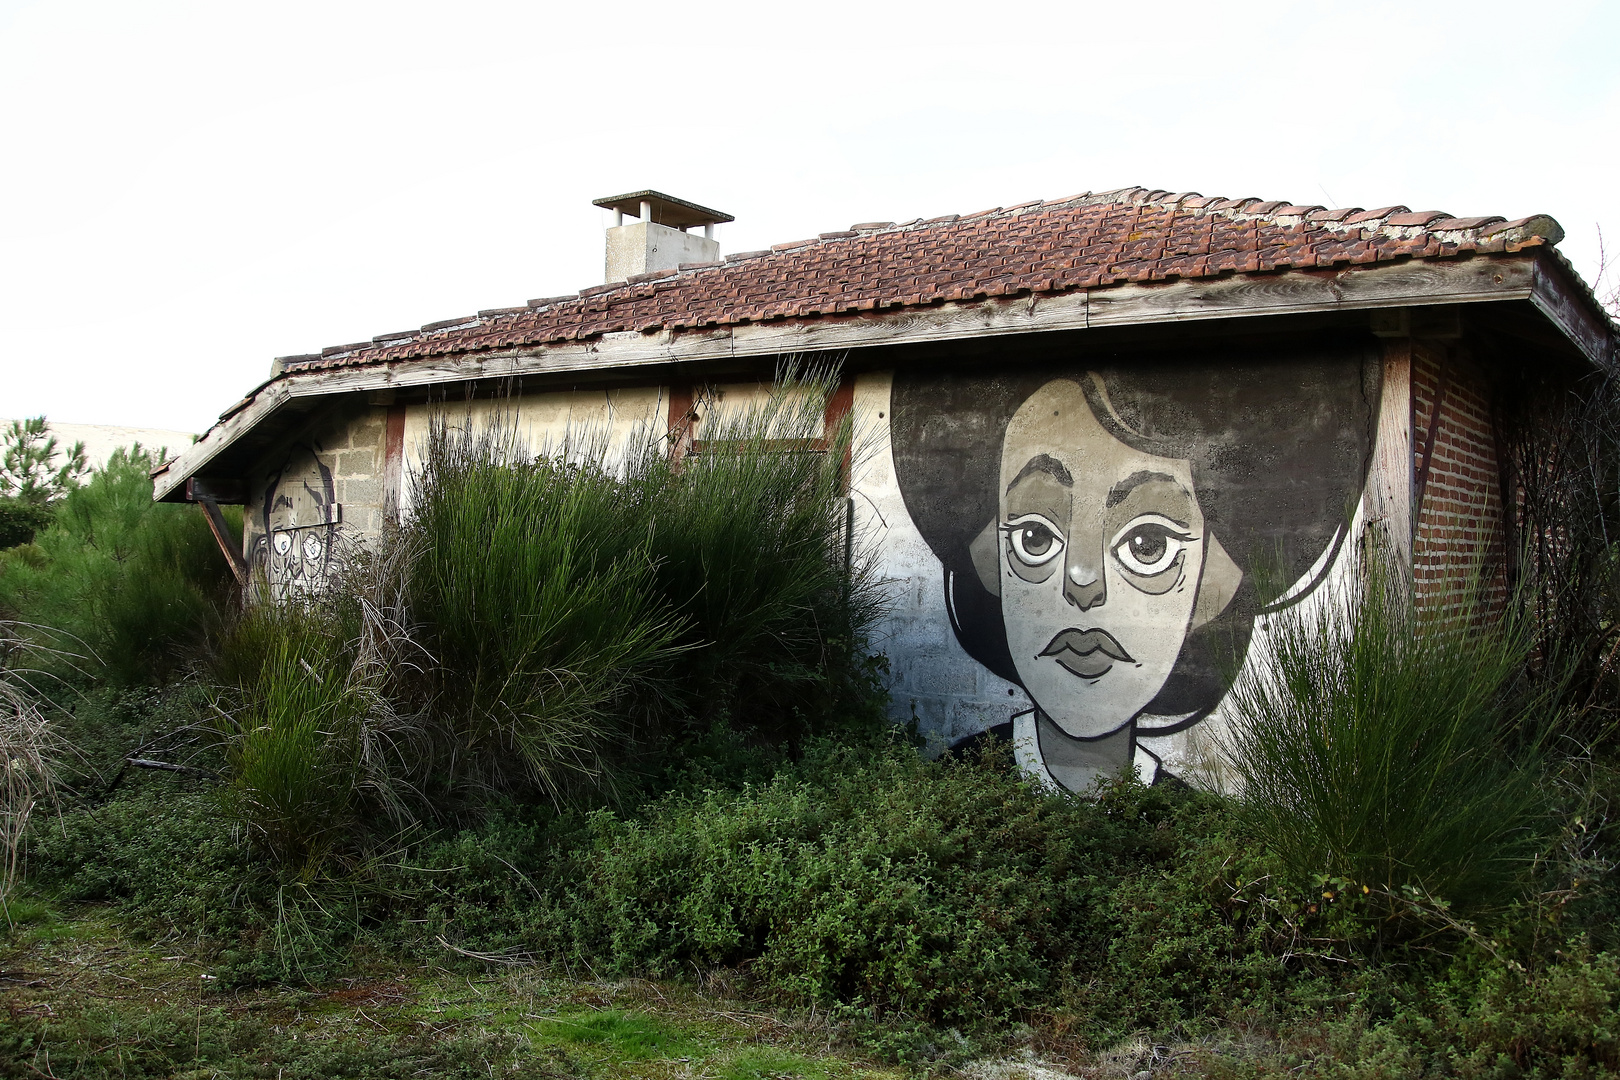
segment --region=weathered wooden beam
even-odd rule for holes
[[[233,542],[218,503],[209,495],[202,495],[195,500],[202,509],[212,532],[233,573],[238,585],[245,586],[248,580],[248,567],[241,553]]]
[[[186,501],[197,502],[206,497],[220,504],[241,505],[246,503],[246,483],[238,478],[199,477],[193,476],[186,480],[185,487]]]
[[[1593,307],[1588,296],[1577,288],[1570,272],[1552,254],[1544,254],[1537,261],[1531,297],[1533,305],[1572,342],[1580,349],[1589,362],[1607,371],[1613,371],[1617,364],[1615,335],[1609,319]]]
[[[1411,410],[1411,339],[1403,337],[1385,341],[1377,433],[1373,460],[1364,494],[1367,524],[1381,533],[1389,554],[1398,559],[1405,573],[1411,568],[1413,469]]]
[[[1026,295],[866,313],[695,330],[610,333],[598,339],[402,361],[390,364],[297,373],[272,381],[219,423],[155,479],[156,498],[163,499],[254,426],[295,400],[343,393],[428,386],[450,382],[668,365],[1058,331],[1281,315],[1531,299],[1538,283],[1537,259],[1529,254],[1401,263],[1110,286],[1054,296]]]

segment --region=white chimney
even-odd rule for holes
[[[675,269],[682,263],[710,262],[719,259],[719,243],[713,238],[714,225],[735,220],[732,216],[652,190],[645,190],[594,200],[593,205],[613,210],[616,224],[607,230],[605,281],[623,281],[638,274]],[[700,226],[704,229],[701,236],[686,231]],[[625,225],[626,214],[640,219]]]

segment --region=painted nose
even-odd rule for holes
[[[1067,600],[1083,611],[1088,611],[1092,608],[1105,602],[1106,592],[1104,577],[1100,570],[1093,571],[1076,564],[1070,564],[1066,573],[1064,585],[1064,594]]]

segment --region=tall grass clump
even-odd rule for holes
[[[44,650],[21,632],[31,629],[0,621],[0,912],[11,925],[10,902],[19,874],[19,857],[29,820],[41,799],[49,798],[55,788],[57,759],[63,750],[30,679],[44,674],[30,664]]]
[[[56,504],[53,521],[29,543],[0,553],[0,613],[25,622],[49,627],[75,638],[87,656],[77,664],[85,673],[119,686],[158,683],[179,671],[229,609],[235,580],[200,511],[193,506],[154,503],[150,472],[158,459],[138,445],[115,452],[102,469]],[[227,507],[234,526],[239,527],[239,511]]]
[[[348,678],[352,668],[346,643],[317,613],[291,603],[278,607],[265,606],[249,612],[235,629],[232,653],[241,665],[231,688],[236,692],[228,705],[216,705],[215,727],[223,734],[230,779],[225,795],[237,818],[247,824],[255,843],[265,848],[284,866],[299,868],[315,864],[351,839],[360,778],[359,733],[366,707]]]
[[[680,626],[669,604],[656,586],[649,528],[627,513],[624,485],[605,465],[603,444],[590,440],[579,452],[533,457],[498,417],[483,427],[451,427],[440,418],[430,432],[408,532],[417,553],[408,570],[409,615],[421,627],[434,662],[429,674],[431,705],[442,730],[440,785],[471,785],[510,794],[533,790],[561,800],[577,789],[611,783],[608,761],[637,734],[633,703],[658,697]]]
[[[213,684],[210,727],[223,749],[226,769],[225,802],[257,847],[269,853],[281,868],[307,876],[319,873],[333,858],[354,865],[422,816],[422,793],[416,785],[434,751],[426,707],[409,697],[427,657],[406,626],[403,588],[412,548],[392,536],[359,559],[350,559],[329,591],[270,603],[254,603],[234,615],[214,642],[208,665]]]
[[[867,722],[872,680],[861,645],[886,602],[882,589],[850,531],[846,471],[861,454],[850,413],[829,419],[827,405],[839,379],[833,370],[787,371],[768,394],[746,407],[708,411],[695,452],[678,459],[651,441],[630,462],[627,479],[636,511],[649,528],[657,584],[684,622],[681,690],[688,720],[699,727],[717,725],[774,740],[797,739],[846,722]]]
[[[1368,563],[1315,609],[1291,607],[1269,617],[1262,658],[1232,688],[1230,755],[1244,786],[1242,807],[1257,832],[1301,879],[1336,879],[1381,897],[1390,914],[1438,904],[1461,911],[1489,910],[1511,900],[1523,886],[1538,846],[1542,809],[1537,730],[1549,692],[1520,685],[1534,637],[1514,606],[1492,612],[1480,601],[1479,574],[1440,597],[1414,597],[1409,580],[1386,558],[1370,557]]]
[[[431,660],[424,690],[440,736],[437,775],[422,782],[439,790],[538,792],[559,803],[619,794],[657,781],[701,742],[722,758],[739,744],[781,745],[838,727],[880,723],[873,680],[860,646],[882,603],[877,585],[850,545],[844,484],[854,427],[846,415],[827,429],[827,406],[837,375],[784,376],[753,404],[709,418],[693,451],[675,456],[664,433],[641,430],[616,452],[602,429],[573,430],[555,446],[529,450],[500,416],[481,426],[434,423],[400,542],[409,544],[407,619]]]
[[[664,433],[644,429],[614,445],[603,427],[569,431],[556,445],[530,449],[504,406],[483,424],[440,415],[430,425],[406,518],[380,536],[346,548],[324,590],[278,604],[254,603],[217,638],[210,669],[219,693],[214,725],[225,745],[232,809],[282,867],[296,870],[367,850],[391,831],[478,814],[491,804],[544,803],[560,808],[626,802],[675,784],[762,776],[811,736],[842,731],[873,734],[885,725],[873,664],[861,653],[866,630],[881,609],[881,594],[849,537],[844,478],[854,437],[847,415],[824,429],[834,374],[783,378],[753,405],[715,417],[689,454],[673,456]]]

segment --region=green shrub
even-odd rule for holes
[[[30,543],[38,532],[46,528],[54,518],[54,508],[13,497],[0,497],[0,549],[7,549]]]
[[[1119,929],[1114,891],[1125,874],[1159,863],[1175,850],[1179,828],[1212,805],[1204,797],[1125,783],[1097,802],[1043,794],[998,764],[920,761],[909,748],[817,746],[804,763],[755,788],[666,798],[632,819],[604,809],[588,815],[585,834],[574,841],[569,823],[492,824],[420,855],[438,895],[432,923],[476,949],[529,951],[597,972],[677,977],[714,966],[742,967],[766,987],[795,999],[846,1004],[882,1017],[898,1013],[946,1023],[975,1025],[1059,998],[1068,982],[1111,978],[1108,950]]]
[[[248,852],[236,836],[233,824],[221,815],[217,798],[206,792],[174,790],[172,783],[153,784],[97,807],[79,806],[56,817],[35,819],[29,839],[29,872],[36,881],[54,888],[64,902],[119,901],[135,926],[159,935],[175,931],[194,937],[230,942],[250,926],[263,925],[251,902],[253,889],[243,890],[254,874]]]
[[[177,672],[227,607],[235,585],[232,573],[198,507],[152,502],[152,455],[137,447],[116,451],[103,469],[56,504],[55,520],[29,545],[0,553],[0,612],[62,634],[51,642],[79,654],[77,670],[123,686],[158,683]],[[230,512],[233,527],[240,528],[239,512]]]
[[[691,753],[713,765],[747,761],[738,744],[783,745],[841,726],[872,729],[883,724],[875,671],[861,652],[865,634],[882,607],[881,590],[847,545],[843,466],[854,436],[848,416],[824,433],[826,404],[837,377],[820,373],[804,380],[786,375],[758,405],[710,420],[700,452],[673,460],[662,437],[634,439],[623,461],[610,460],[605,434],[588,430],[535,456],[496,420],[482,430],[434,426],[401,542],[410,549],[406,608],[432,661],[427,692],[461,778],[509,794],[523,784],[553,796],[612,793],[649,776],[670,784]]]
[[[1545,819],[1535,735],[1545,695],[1518,687],[1532,639],[1512,609],[1498,618],[1483,610],[1470,583],[1423,603],[1415,603],[1399,575],[1374,566],[1315,613],[1292,607],[1269,617],[1265,639],[1269,667],[1256,667],[1235,686],[1230,700],[1234,720],[1230,751],[1244,788],[1244,808],[1255,830],[1300,880],[1337,879],[1368,887],[1387,899],[1384,917],[1414,910],[1412,902],[1472,911],[1499,907],[1521,893],[1542,838],[1537,834]]]
[[[215,727],[223,734],[229,780],[227,802],[236,816],[283,867],[300,871],[316,868],[336,849],[352,842],[362,770],[360,760],[366,702],[349,680],[352,664],[345,655],[347,644],[314,614],[291,602],[280,605],[260,605],[246,614],[233,630],[235,658],[246,652],[242,639],[261,645],[256,664],[237,672],[233,709],[216,709]]]
[[[701,451],[673,461],[660,440],[645,443],[625,470],[633,534],[648,532],[658,588],[683,620],[678,690],[689,730],[706,731],[716,723],[773,740],[792,740],[846,726],[871,730],[873,718],[872,672],[863,659],[864,638],[888,600],[866,556],[847,533],[846,462],[861,455],[850,414],[825,431],[827,405],[838,379],[836,371],[812,371],[800,379],[790,368],[759,403],[704,419]]]
[[[407,602],[410,620],[421,626],[433,664],[427,673],[431,708],[444,734],[436,784],[453,788],[466,784],[508,792],[530,789],[561,800],[580,789],[612,787],[606,763],[637,731],[628,706],[639,697],[654,699],[679,626],[655,585],[646,524],[625,520],[623,487],[595,454],[576,460],[530,457],[496,422],[482,431],[433,426],[407,529],[415,555],[409,562]]]
[[[612,460],[604,433],[588,431],[536,456],[498,416],[483,427],[432,423],[407,522],[350,552],[324,593],[234,619],[216,638],[212,666],[237,813],[284,868],[313,867],[341,848],[364,848],[362,832],[466,815],[491,798],[592,806],[667,788],[764,777],[806,737],[835,730],[866,736],[886,726],[878,663],[862,653],[865,632],[881,609],[881,590],[851,549],[842,483],[853,428],[847,417],[824,433],[826,404],[836,378],[781,381],[759,405],[713,422],[700,453],[672,462],[661,439],[646,439]]]

